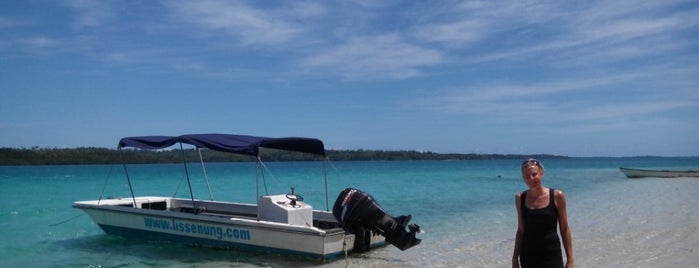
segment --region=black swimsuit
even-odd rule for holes
[[[558,233],[558,213],[554,201],[554,189],[549,189],[550,193],[549,199],[549,203],[545,208],[537,209],[528,209],[525,204],[526,197],[528,190],[523,192],[520,200],[522,216],[524,227],[520,249],[520,263],[522,268],[531,267],[541,268],[546,267],[563,267],[563,260],[561,252],[561,245]]]

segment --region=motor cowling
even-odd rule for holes
[[[379,205],[371,195],[355,188],[345,188],[338,196],[333,207],[333,214],[344,230],[355,235],[355,251],[365,251],[369,249],[369,238],[371,232],[376,232],[384,236],[387,242],[402,250],[418,245],[422,241],[415,236],[420,230],[419,226],[414,224],[409,224],[412,215],[404,215],[397,217],[393,217],[386,213],[384,209]]]

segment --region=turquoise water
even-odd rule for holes
[[[373,195],[391,215],[412,214],[414,223],[420,224],[426,233],[418,235],[424,243],[403,252],[391,246],[370,252],[324,263],[261,253],[196,247],[176,244],[133,241],[106,235],[82,212],[71,207],[73,201],[97,199],[101,194],[105,197],[130,197],[122,165],[0,167],[0,194],[3,204],[0,208],[0,257],[3,267],[29,266],[46,267],[229,267],[267,266],[278,267],[509,267],[516,224],[513,194],[524,189],[518,169],[520,160],[489,160],[485,161],[403,161],[335,162],[327,166],[329,198],[329,207],[343,187],[356,187]],[[699,261],[699,211],[696,207],[699,190],[699,178],[655,179],[625,179],[617,167],[699,169],[699,158],[574,158],[542,161],[546,167],[544,186],[565,190],[568,201],[569,219],[573,233],[577,267],[690,267]],[[286,193],[292,187],[317,209],[326,209],[322,162],[273,163],[267,165],[266,187],[270,193]],[[208,163],[206,169],[214,199],[220,200],[254,202],[256,194],[254,163]],[[158,195],[190,197],[181,165],[129,165],[129,170],[136,195]],[[195,198],[208,199],[209,195],[200,164],[192,163],[188,167],[191,172]],[[264,194],[265,184],[259,183],[259,190]]]

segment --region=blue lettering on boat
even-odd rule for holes
[[[180,222],[174,219],[168,221],[163,219],[144,217],[144,225],[146,228],[159,230],[172,231],[183,233],[197,234],[210,236],[220,240],[224,239],[247,240],[251,239],[249,230],[230,228],[225,228],[211,225]]]

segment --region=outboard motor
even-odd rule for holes
[[[418,245],[422,240],[415,237],[416,233],[420,232],[420,226],[413,224],[408,225],[412,215],[404,215],[395,218],[387,214],[381,206],[376,202],[372,196],[360,190],[352,188],[346,188],[341,192],[337,198],[333,208],[333,215],[342,226],[344,230],[355,235],[355,240],[354,251],[361,252],[369,250],[369,246],[371,231],[376,232],[384,236],[389,243],[402,250]],[[407,227],[410,231],[405,231]]]

